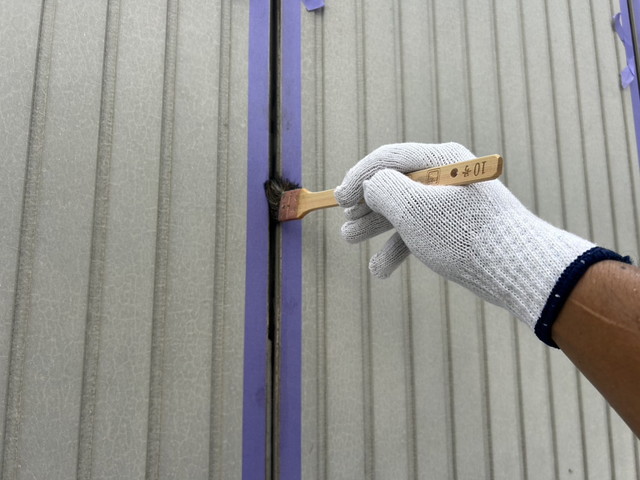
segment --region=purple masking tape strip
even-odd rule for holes
[[[637,76],[637,65],[635,52],[634,37],[631,26],[631,20],[628,0],[620,0],[621,12],[615,16],[613,20],[615,29],[624,45],[627,61],[627,65],[621,74],[621,81],[624,88],[629,87],[631,94],[636,140],[636,144],[638,151],[638,157],[640,162],[640,86]],[[634,19],[635,25],[640,25],[640,0],[632,0]]]
[[[282,223],[281,296],[281,333],[280,444],[279,452],[280,480],[297,480],[302,478],[301,461],[301,382],[302,302],[302,225],[300,221]],[[299,0],[284,0],[282,4],[282,40],[281,44],[282,78],[282,125],[281,142],[282,174],[289,179],[297,183],[301,183],[301,159],[302,151],[301,128],[301,6]]]
[[[303,0],[305,7],[308,11],[312,11],[324,7],[325,3],[324,0]]]
[[[266,475],[266,387],[268,299],[269,231],[269,212],[263,185],[269,177],[269,89],[270,2],[262,0],[251,0],[249,16],[248,109],[247,209],[246,232],[245,326],[244,339],[242,454],[242,474],[244,479],[264,479]]]

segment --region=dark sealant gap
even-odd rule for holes
[[[279,477],[279,418],[280,392],[278,375],[280,358],[280,331],[279,327],[280,311],[280,294],[279,290],[281,242],[277,219],[270,218],[269,225],[268,317],[269,363],[267,383],[269,390],[269,402],[267,414],[268,427],[267,432],[267,471],[274,480]],[[278,173],[280,167],[279,163],[280,151],[280,82],[281,76],[280,53],[280,30],[281,0],[271,0],[270,17],[270,42],[269,55],[270,73],[269,96],[269,169],[271,178]]]
[[[280,0],[271,0],[270,54],[269,113],[270,117],[269,130],[269,169],[271,179],[278,171],[279,143],[278,125],[279,121],[279,36],[279,17],[280,11],[279,6]],[[277,220],[270,217],[269,230],[269,287],[268,291],[269,305],[269,323],[268,330],[269,340],[274,340],[276,304],[274,300],[276,289],[276,272],[278,260],[277,237]]]

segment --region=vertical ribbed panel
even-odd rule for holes
[[[3,156],[0,195],[0,404],[2,478],[239,478],[241,470],[242,367],[246,191],[248,1],[46,1],[0,2],[0,150]],[[304,185],[312,189],[334,188],[351,165],[382,143],[459,141],[480,155],[499,152],[508,160],[504,181],[527,206],[550,222],[638,259],[640,239],[640,184],[630,100],[618,86],[625,55],[609,24],[618,1],[492,0],[360,0],[353,2],[330,1],[323,11],[303,12],[303,85]],[[639,448],[626,426],[560,352],[549,350],[503,311],[442,280],[412,259],[386,282],[370,277],[366,264],[383,239],[353,247],[339,239],[340,211],[315,212],[304,219],[303,478],[638,478]]]
[[[4,426],[5,440],[0,451],[8,461],[3,464],[3,471],[15,469],[15,443],[13,439],[18,433],[14,413],[7,419],[6,410],[16,411],[18,398],[13,392],[12,397],[7,403],[7,390],[14,392],[21,389],[21,376],[20,353],[24,339],[20,337],[21,315],[29,315],[28,311],[21,313],[26,307],[25,302],[29,296],[32,248],[27,244],[32,235],[29,217],[36,214],[37,199],[34,192],[40,169],[41,148],[35,148],[41,143],[50,57],[50,50],[53,15],[53,4],[48,4],[46,10],[36,2],[21,2],[10,8],[4,8],[4,14],[0,16],[0,32],[16,42],[0,41],[0,89],[3,93],[0,99],[0,144],[3,148],[2,167],[3,173],[0,177],[0,194],[3,206],[0,210],[0,262],[3,266],[0,270],[0,424]],[[8,379],[11,361],[13,374],[11,384]],[[30,206],[24,202],[26,194],[29,198]],[[10,354],[12,344],[14,353]]]
[[[248,3],[154,0],[142,2],[46,0],[42,2],[4,2],[0,19],[0,150],[3,156],[0,183],[0,261],[0,418],[2,422],[2,478],[94,479],[103,478],[240,478],[241,465],[242,371],[245,234],[245,214]]]
[[[640,240],[638,198],[640,191],[630,98],[618,85],[624,55],[610,24],[618,2],[483,0],[475,2],[456,1],[381,0],[366,2],[329,2],[322,12],[303,14],[303,184],[311,189],[333,188],[358,159],[381,144],[406,141],[431,142],[458,141],[479,155],[501,153],[506,158],[505,182],[525,205],[551,223],[638,259]],[[304,221],[304,312],[303,469],[305,478],[586,478],[638,478],[638,445],[628,428],[559,351],[548,349],[526,328],[497,307],[482,302],[457,285],[443,281],[413,258],[388,280],[380,281],[368,275],[367,260],[384,242],[379,238],[361,246],[348,245],[338,236],[342,218],[339,209],[309,214]]]

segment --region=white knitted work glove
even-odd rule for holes
[[[351,243],[363,241],[393,228],[397,231],[379,252],[371,258],[369,268],[376,277],[385,278],[411,253],[437,273],[464,286],[489,302],[506,308],[533,329],[543,341],[554,346],[551,336],[551,326],[568,295],[586,269],[595,262],[609,258],[623,260],[620,256],[545,222],[526,209],[499,180],[464,186],[426,186],[415,182],[399,172],[408,172],[473,159],[474,155],[461,145],[453,143],[438,145],[409,143],[383,146],[364,158],[349,171],[335,193],[336,198],[345,211],[347,221],[342,228],[342,236]],[[364,197],[366,204],[360,203]]]

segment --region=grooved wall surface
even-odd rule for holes
[[[240,478],[241,469],[246,182],[248,1],[98,0],[0,0],[0,403],[2,479]],[[629,95],[618,87],[625,54],[609,26],[617,1],[518,0],[358,0],[354,2],[328,1],[323,12],[302,12],[304,184],[311,189],[333,188],[359,158],[383,143],[459,141],[479,155],[500,152],[508,160],[504,181],[527,206],[550,222],[638,259],[640,187]],[[311,214],[304,219],[303,478],[529,478],[636,479],[640,473],[640,450],[629,430],[559,352],[548,349],[505,312],[440,279],[413,259],[389,280],[377,281],[367,273],[368,258],[383,244],[381,238],[362,246],[348,245],[339,238],[340,212],[336,209]]]
[[[241,468],[242,375],[245,257],[248,1],[108,0],[1,1],[0,6],[0,403],[2,479],[239,478]]]
[[[611,18],[619,9],[617,1],[531,0],[432,0],[360,0],[353,2],[328,2],[322,13],[303,13],[303,184],[312,191],[335,187],[355,161],[382,144],[406,141],[433,143],[457,140],[479,155],[501,153],[506,161],[505,182],[523,203],[549,222],[638,259],[640,184],[629,92],[620,90],[618,72],[624,65],[624,51],[611,27]],[[305,479],[372,478],[636,479],[640,475],[638,443],[627,427],[560,352],[547,348],[523,325],[498,308],[482,302],[458,286],[443,281],[414,259],[384,282],[368,275],[368,260],[385,239],[377,239],[361,246],[347,245],[339,236],[342,214],[334,209],[310,214],[304,221],[303,467]]]

